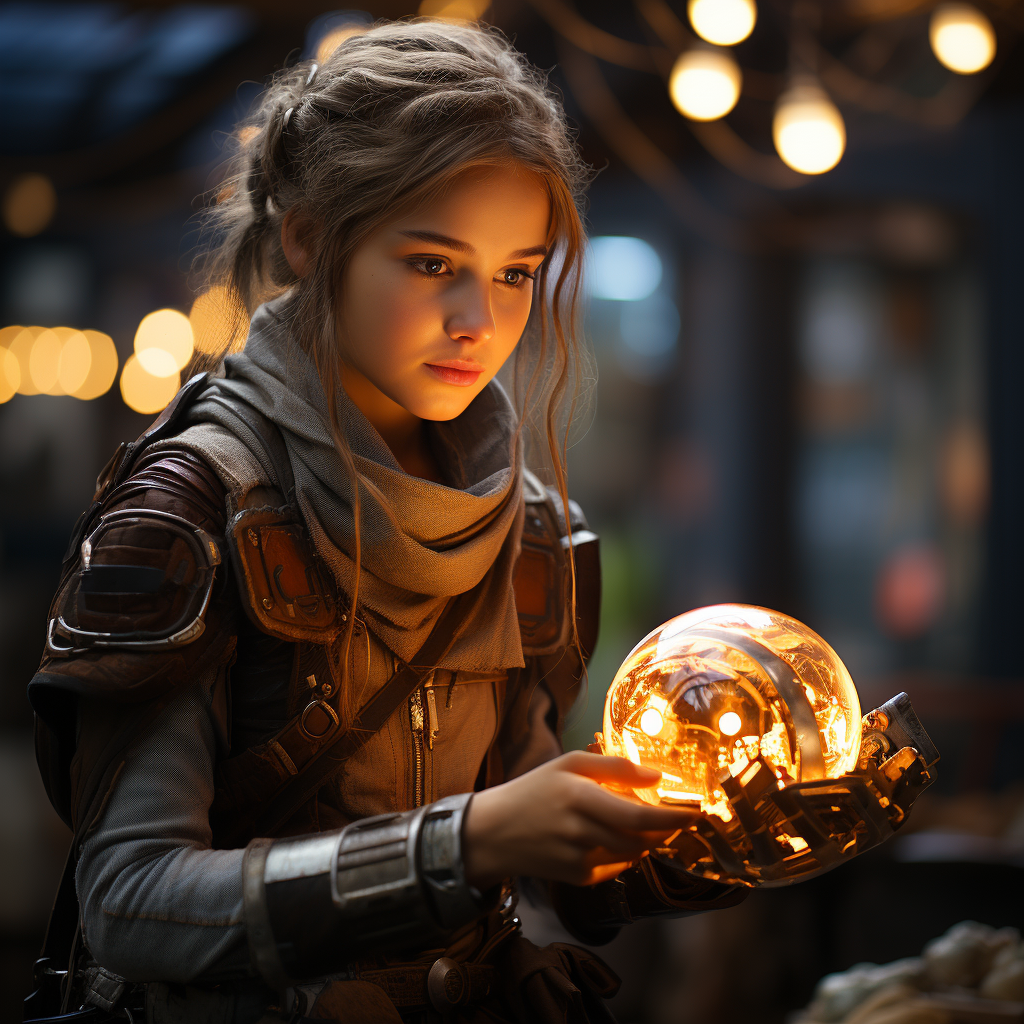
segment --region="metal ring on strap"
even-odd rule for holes
[[[332,707],[326,702],[321,700],[313,700],[302,712],[299,722],[299,729],[309,740],[321,740],[330,734],[338,727],[339,717]],[[329,720],[324,730],[320,732],[314,731],[308,727],[307,720],[310,713],[318,708],[325,712]]]

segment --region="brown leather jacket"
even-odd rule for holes
[[[37,753],[50,798],[82,843],[98,821],[131,746],[188,682],[213,671],[224,678],[223,748],[212,815],[215,846],[242,846],[252,837],[253,814],[309,750],[308,737],[295,732],[297,718],[315,735],[317,716],[328,715],[342,675],[337,650],[346,605],[318,564],[298,517],[281,509],[281,494],[254,494],[233,511],[217,474],[191,450],[171,444],[202,381],[193,381],[134,445],[123,446],[101,475],[94,502],[75,531],[51,612],[47,648],[29,692],[37,714]],[[498,783],[560,753],[560,729],[581,685],[582,662],[566,640],[565,516],[553,495],[535,489],[525,522],[516,592],[527,668],[508,673],[436,673],[362,750],[339,778],[329,779],[270,834],[286,836],[337,828],[359,817],[428,803],[440,797]],[[560,886],[555,900],[569,926],[590,941],[607,940],[623,922],[648,913],[676,913],[730,904],[741,897],[722,887],[664,879],[648,865],[625,880],[585,891]],[[595,642],[600,581],[595,540],[576,508],[569,508],[577,552],[578,630],[584,651]],[[396,670],[395,658],[357,622],[348,676],[366,695]]]

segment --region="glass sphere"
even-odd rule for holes
[[[860,746],[861,712],[857,691],[844,664],[825,641],[805,625],[782,613],[748,605],[730,604],[697,609],[674,618],[648,635],[623,662],[609,690],[605,702],[602,743],[605,752],[663,772],[658,785],[637,794],[650,803],[699,805],[704,812],[729,822],[734,814],[718,781],[726,771],[736,777],[759,755],[773,768],[781,787],[794,782],[838,777],[855,768]]]

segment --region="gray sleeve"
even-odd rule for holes
[[[87,946],[99,964],[131,981],[189,982],[245,942],[241,867],[244,850],[212,850],[208,813],[213,797],[217,731],[210,679],[201,679],[182,693],[161,715],[152,731],[132,748],[96,829],[83,844],[76,876]]]

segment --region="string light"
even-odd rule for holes
[[[821,174],[833,168],[842,157],[846,142],[845,126],[841,114],[825,93],[814,81],[798,82],[779,98],[773,122],[773,135],[776,148],[783,161],[794,170],[806,174]]]
[[[929,30],[930,43],[938,60],[949,69],[960,74],[972,74],[981,71],[991,63],[996,51],[996,39],[992,24],[982,12],[969,4],[949,3],[938,6],[932,15]]]
[[[695,49],[682,54],[677,60],[670,74],[669,89],[673,103],[684,116],[696,121],[709,121],[721,118],[734,108],[739,96],[742,82],[742,74],[738,65],[729,54],[722,51]]]
[[[50,180],[41,174],[32,173],[20,176],[11,183],[4,195],[2,212],[5,225],[10,232],[21,237],[30,237],[38,234],[46,228],[52,219],[56,209],[56,193]]]
[[[193,332],[188,317],[177,310],[165,308],[153,312],[144,317],[137,330],[134,341],[135,353],[155,376],[165,377],[184,368],[191,358],[194,350]],[[174,367],[168,369],[170,363],[164,358],[169,355]]]
[[[749,37],[756,23],[757,9],[754,0],[688,0],[688,16],[693,29],[701,38],[710,43],[725,46],[734,45]]]

